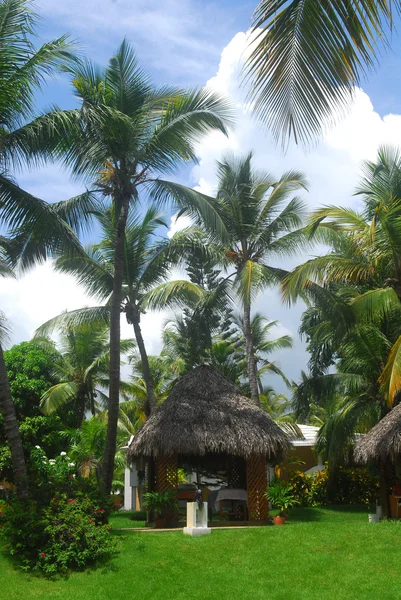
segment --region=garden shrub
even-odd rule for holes
[[[44,506],[29,498],[23,499],[13,499],[0,514],[0,520],[3,534],[9,545],[9,552],[18,558],[23,568],[31,568],[51,574],[81,567],[110,556],[115,551],[115,540],[110,536],[109,526],[102,523],[105,510],[84,496],[78,499],[70,498],[65,495],[59,495],[52,498],[48,506]]]
[[[48,574],[52,574],[82,567],[108,557],[114,552],[116,544],[109,531],[108,518],[111,509],[110,502],[102,497],[95,482],[75,476],[75,466],[64,452],[53,460],[47,459],[41,448],[37,447],[31,452],[30,492],[27,498],[12,497],[7,502],[0,505],[0,530],[8,545],[8,552],[17,558],[23,568],[40,570]]]
[[[332,474],[327,470],[317,472],[313,475],[309,475],[298,471],[293,472],[289,479],[289,483],[292,487],[295,497],[302,506],[315,506],[327,504],[367,504],[374,503],[379,495],[379,485],[378,478],[370,474],[366,469],[360,468],[348,468],[339,466]],[[328,488],[330,484],[330,499],[328,496]]]

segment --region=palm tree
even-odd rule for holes
[[[361,78],[377,64],[381,49],[388,44],[388,34],[394,26],[394,15],[400,11],[401,2],[388,0],[365,0],[345,2],[338,0],[319,2],[312,0],[260,0],[253,16],[253,33],[250,37],[250,55],[246,64],[246,74],[251,83],[251,97],[255,102],[255,110],[271,130],[277,139],[281,138],[283,142],[292,137],[298,142],[306,143],[320,134],[328,125],[345,112],[356,87],[360,85]]]
[[[176,246],[175,238],[162,240],[157,244],[156,233],[160,228],[167,228],[167,224],[154,207],[150,207],[142,217],[133,211],[127,221],[125,233],[123,282],[121,296],[120,311],[124,313],[128,324],[133,325],[138,351],[141,359],[149,409],[152,413],[156,408],[154,384],[140,324],[141,315],[149,308],[164,308],[186,302],[197,300],[202,293],[202,288],[185,280],[165,281],[169,275],[171,265],[168,255],[171,248]],[[105,303],[103,306],[80,309],[62,314],[48,321],[39,328],[38,333],[49,334],[56,326],[87,323],[110,323],[112,304],[114,276],[114,253],[116,232],[113,211],[97,215],[103,234],[101,242],[87,248],[87,252],[73,257],[68,255],[57,260],[54,267],[60,271],[74,275],[79,283],[84,286],[88,293],[95,296]],[[174,253],[179,254],[176,247]]]
[[[33,42],[35,37],[37,18],[31,7],[29,0],[3,0],[0,4],[0,76],[1,80],[0,101],[1,138],[0,145],[0,222],[4,230],[9,231],[10,239],[1,239],[2,253],[0,261],[1,275],[10,274],[13,267],[26,268],[38,261],[43,261],[49,253],[81,248],[76,235],[91,217],[91,212],[97,205],[91,193],[87,192],[75,198],[50,205],[20,188],[11,174],[23,164],[31,165],[49,157],[50,149],[46,141],[49,131],[47,115],[32,120],[35,103],[35,92],[40,89],[48,77],[73,60],[66,35],[46,43],[36,50]],[[19,491],[25,493],[27,486],[26,468],[6,372],[2,358],[2,348],[0,348],[1,394],[1,410],[11,451],[14,470]]]
[[[210,253],[215,253],[216,257],[225,268],[232,271],[233,283],[243,308],[243,325],[246,348],[248,378],[253,402],[259,406],[258,378],[255,352],[252,342],[251,315],[251,304],[261,290],[279,282],[287,273],[270,262],[276,258],[293,254],[303,245],[307,244],[307,239],[300,227],[304,213],[304,204],[295,196],[285,205],[289,195],[300,189],[306,189],[306,179],[299,173],[294,171],[286,173],[277,181],[266,173],[259,173],[251,167],[252,153],[242,158],[229,157],[217,163],[218,173],[218,191],[215,199],[207,198],[213,220],[208,213],[201,216],[201,220],[211,239],[208,249]]]
[[[261,408],[267,412],[276,423],[294,423],[294,415],[292,411],[292,402],[283,394],[277,394],[270,386],[266,386],[261,389],[260,398]]]
[[[101,70],[87,62],[80,62],[70,67],[75,92],[82,105],[73,111],[58,111],[47,122],[54,135],[47,138],[48,147],[62,158],[75,175],[95,183],[96,189],[111,200],[114,213],[115,233],[113,284],[110,312],[110,381],[107,440],[103,467],[105,491],[109,491],[112,479],[117,430],[119,395],[120,363],[120,310],[124,270],[125,231],[131,205],[137,203],[140,196],[163,188],[168,198],[172,193],[163,180],[156,180],[158,174],[173,171],[182,160],[186,161],[194,159],[194,144],[201,134],[216,129],[226,133],[226,123],[230,116],[227,103],[206,90],[185,93],[170,87],[155,89],[146,74],[139,68],[136,56],[125,39],[106,68]]]
[[[61,330],[59,358],[54,365],[54,375],[58,383],[49,388],[43,395],[41,399],[41,409],[46,415],[56,412],[67,405],[72,407],[75,415],[76,427],[80,427],[84,419],[86,411],[90,411],[93,417],[98,411],[99,404],[107,404],[107,396],[103,390],[108,388],[108,367],[110,358],[109,345],[109,333],[108,328],[105,324],[81,323],[80,325]],[[133,340],[122,340],[121,344],[124,352],[130,351],[134,345]],[[130,387],[122,381],[120,393],[125,395]],[[48,345],[49,341],[41,340],[42,344]]]
[[[359,213],[350,209],[338,207],[326,207],[315,212],[311,217],[311,231],[332,245],[333,252],[314,258],[301,265],[283,280],[283,296],[290,302],[300,296],[309,298],[322,308],[324,302],[331,315],[331,320],[336,330],[335,335],[340,339],[355,322],[368,319],[377,325],[377,320],[389,322],[391,315],[399,311],[401,298],[401,233],[399,225],[401,214],[401,156],[398,151],[390,148],[381,148],[379,152],[377,161],[364,163],[365,174],[356,193],[362,196],[365,204],[365,210]],[[401,337],[391,337],[393,344],[380,377],[390,407],[401,387]]]
[[[278,365],[267,358],[270,354],[279,350],[292,348],[292,338],[286,334],[275,339],[271,339],[271,329],[278,325],[278,321],[268,321],[261,313],[255,313],[251,319],[251,327],[252,343],[255,355],[256,365],[260,394],[264,394],[265,389],[262,382],[262,376],[269,374],[275,374],[281,377],[288,387],[290,387],[290,383]],[[242,314],[233,315],[233,321],[239,329],[240,335],[235,343],[237,347],[242,347],[245,338],[244,329],[244,320]],[[246,363],[243,370],[246,374]],[[241,362],[240,357],[236,358]]]

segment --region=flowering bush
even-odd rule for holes
[[[52,498],[46,507],[31,499],[13,499],[0,514],[0,525],[11,554],[19,558],[22,567],[26,569],[32,568],[50,574],[81,567],[110,556],[115,551],[115,541],[110,534],[110,527],[102,522],[106,510],[86,497],[70,498],[62,494]]]
[[[378,478],[370,474],[366,469],[360,468],[350,468],[338,467],[335,472],[330,482],[331,488],[330,503],[335,504],[369,504],[375,502],[379,494],[379,487]],[[327,469],[326,470],[317,472],[313,475],[309,475],[298,471],[293,472],[289,479],[289,483],[293,489],[294,495],[302,506],[314,506],[323,505],[328,503],[328,495],[329,473]]]
[[[111,507],[111,501],[102,497],[96,481],[76,477],[75,466],[64,451],[54,459],[49,460],[38,445],[32,450],[30,458],[30,493],[28,498],[13,497],[0,505],[0,530],[8,543],[9,553],[19,558],[22,568],[41,570],[49,574],[80,567],[111,555],[115,547],[115,541],[111,536],[107,522]]]

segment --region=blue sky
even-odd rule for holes
[[[199,166],[183,168],[176,178],[211,194],[215,181],[215,161],[228,151],[243,153],[253,150],[255,166],[278,175],[290,168],[302,170],[310,180],[310,189],[304,200],[310,209],[326,204],[358,206],[352,195],[359,178],[361,161],[374,158],[381,143],[401,144],[401,38],[394,33],[392,48],[383,54],[380,66],[356,93],[356,99],[348,117],[333,130],[327,133],[315,148],[308,153],[291,145],[284,157],[269,135],[251,115],[244,102],[244,90],[238,87],[240,65],[246,52],[246,38],[241,32],[247,31],[256,1],[221,0],[217,1],[185,0],[37,0],[36,4],[41,16],[40,40],[45,41],[66,33],[80,42],[81,51],[95,62],[105,65],[125,36],[135,48],[142,66],[150,73],[155,84],[171,83],[186,87],[203,86],[209,79],[212,87],[231,96],[237,112],[237,126],[227,139],[217,135],[207,136],[199,146]],[[44,265],[17,281],[9,281],[0,288],[0,308],[5,311],[13,328],[13,343],[29,338],[37,326],[66,309],[70,310],[93,304],[93,299],[87,297],[71,278],[54,273],[49,265]],[[300,370],[305,368],[308,357],[297,333],[303,308],[300,304],[289,309],[282,304],[278,291],[274,289],[262,293],[255,308],[272,320],[278,319],[281,324],[276,334],[288,333],[295,338],[295,348],[276,357],[289,378],[298,379]],[[52,201],[68,198],[82,189],[82,185],[71,181],[58,165],[50,165],[46,168],[19,174],[20,184],[42,198]],[[75,101],[67,78],[60,78],[50,84],[38,98],[38,107],[43,110],[54,102],[64,108],[74,106]],[[166,318],[165,314],[148,314],[143,317],[142,326],[149,353],[157,353],[160,349],[160,331]],[[311,256],[307,254],[283,262],[288,269]],[[132,329],[123,327],[123,336],[132,337]]]
[[[125,35],[135,48],[141,63],[152,76],[155,83],[167,82],[186,86],[203,85],[216,71],[222,50],[237,32],[248,30],[256,0],[219,0],[210,2],[198,0],[37,0],[36,5],[42,17],[40,35],[43,41],[67,33],[74,39],[79,41],[82,52],[100,64],[105,64]],[[363,83],[363,88],[369,94],[378,113],[401,112],[401,37],[395,30],[392,35],[390,49],[383,50],[380,66]],[[49,85],[43,105],[47,105],[49,99],[64,107],[70,106],[73,100],[64,85],[57,84]]]
[[[169,83],[187,87],[200,86],[216,73],[222,50],[238,32],[248,30],[256,0],[219,0],[213,1],[187,0],[36,0],[36,7],[42,19],[39,32],[41,42],[67,33],[79,43],[80,51],[98,64],[104,65],[125,36],[132,43],[138,55],[141,65],[149,73],[156,84]],[[368,93],[377,112],[382,116],[389,113],[401,113],[401,37],[394,31],[390,48],[383,53],[380,65],[363,83],[363,89]],[[42,184],[40,174],[24,174],[21,183],[38,194],[40,184],[42,197],[50,201],[62,199],[82,187],[67,185],[68,176],[57,173],[57,182],[50,177],[46,189]],[[38,109],[44,110],[54,103],[66,109],[76,104],[68,79],[60,77],[55,81],[50,81],[38,98]],[[188,177],[189,169],[183,168],[178,175],[179,179],[187,183],[191,183]]]

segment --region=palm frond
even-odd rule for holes
[[[312,0],[260,0],[253,17],[252,30],[254,35],[250,37],[250,55],[246,63],[246,74],[252,85],[250,96],[255,102],[256,112],[273,133],[274,137],[284,143],[291,138],[305,144],[320,136],[329,123],[339,118],[347,109],[355,87],[360,85],[361,77],[376,65],[380,46],[387,41],[387,35],[393,24],[393,11],[400,11],[400,2],[366,0],[345,3],[341,1],[319,2]]]

